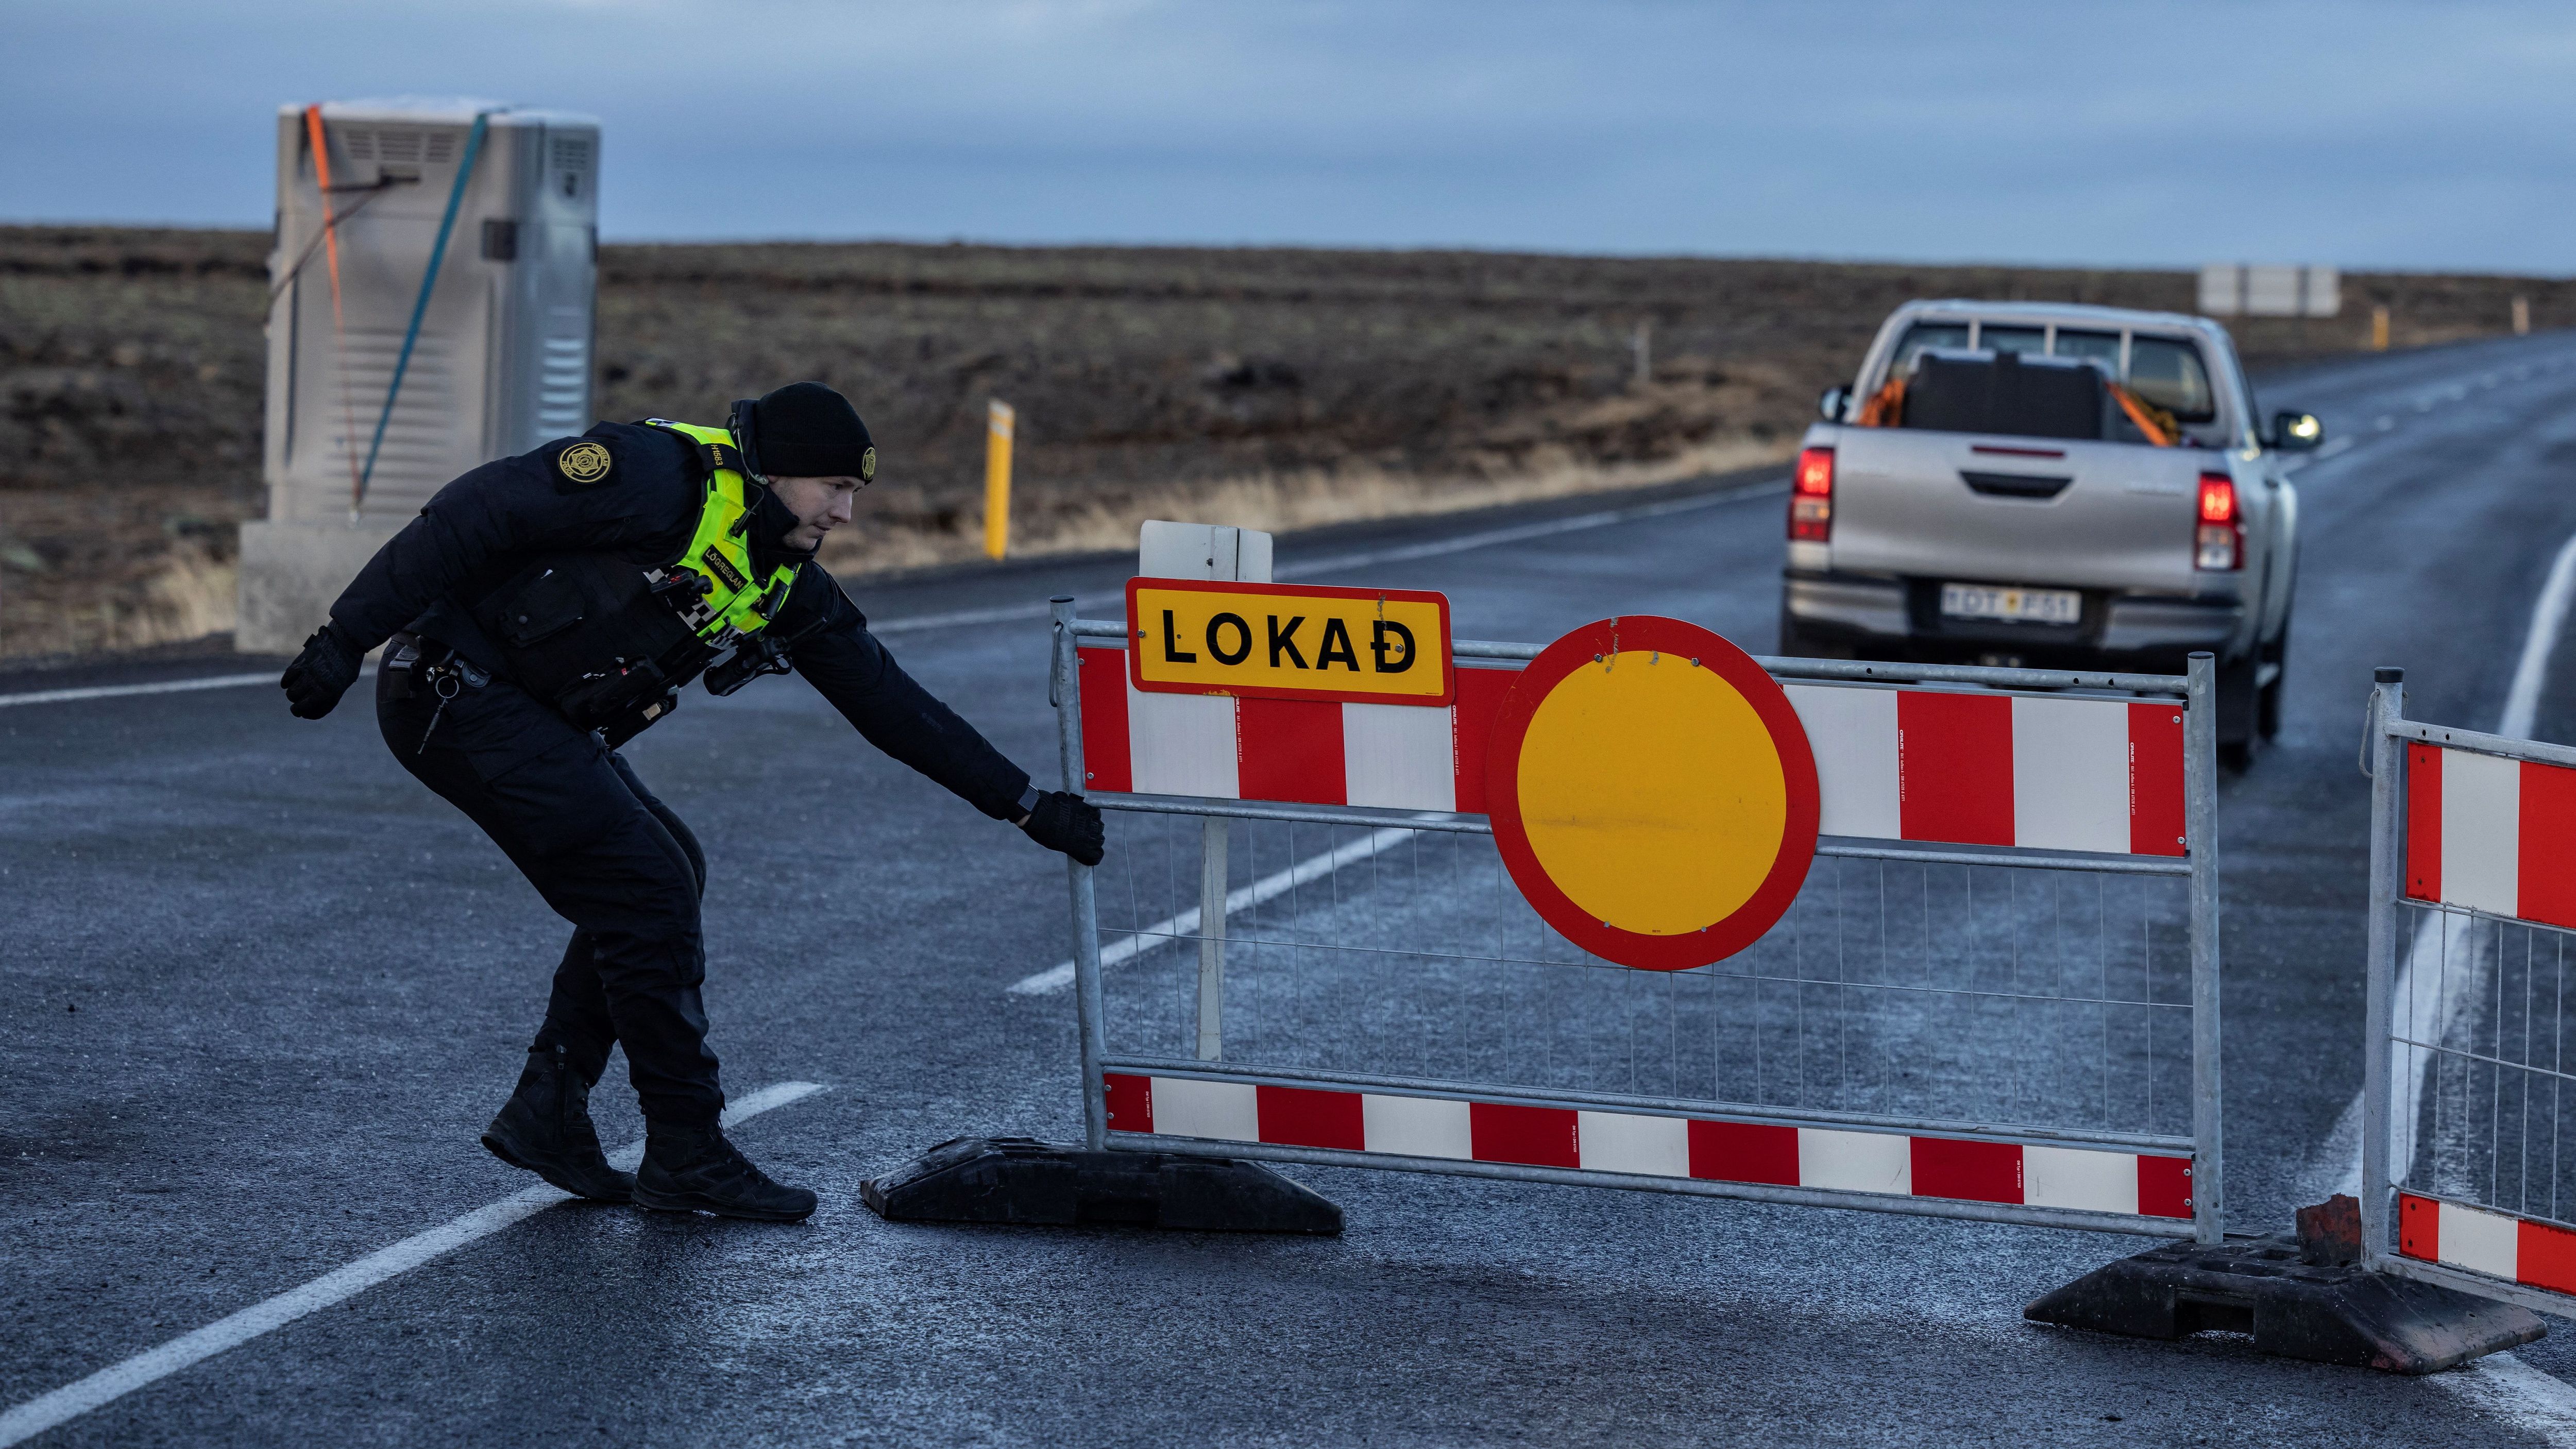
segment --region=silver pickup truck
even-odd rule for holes
[[[1852,387],[1827,390],[1795,464],[1780,627],[1782,654],[2181,673],[2189,652],[2208,650],[2219,660],[2219,742],[2238,765],[2278,729],[2297,555],[2297,497],[2282,468],[2283,453],[2315,447],[2322,435],[2313,416],[2285,412],[2263,423],[2226,330],[2205,318],[2091,306],[1959,301],[1910,302],[1881,326]]]

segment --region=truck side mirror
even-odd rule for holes
[[[2274,414],[2271,443],[2275,448],[2286,451],[2304,451],[2316,449],[2323,440],[2322,425],[2315,416],[2307,413],[2282,411]]]
[[[1818,412],[1822,420],[1831,423],[1840,423],[1844,421],[1851,394],[1848,388],[1840,385],[1826,388],[1818,400]]]

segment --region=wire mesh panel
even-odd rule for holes
[[[2576,1131],[2567,1130],[2563,1110],[2576,1102],[2576,1038],[2568,1016],[2569,932],[2556,927],[2489,918],[2453,908],[2408,901],[2400,906],[2399,944],[2409,986],[2393,1000],[2393,1066],[2399,1086],[2392,1126],[2392,1157],[2399,1189],[2576,1228]]]
[[[1743,950],[1689,970],[1638,970],[1588,953],[1532,908],[1483,815],[1482,732],[1515,676],[1484,662],[1532,658],[1534,646],[1462,644],[1457,702],[1443,713],[1138,694],[1126,669],[1124,624],[1079,621],[1059,606],[1055,675],[1066,773],[1110,813],[1107,859],[1072,876],[1077,958],[1042,979],[1072,984],[1081,1016],[1089,1136],[1098,1145],[1566,1181],[2137,1232],[2219,1234],[2213,748],[2205,655],[2184,679],[1774,661],[1816,751],[1827,837],[1783,917]]]
[[[1638,972],[1583,953],[1541,920],[1516,891],[1489,836],[1469,829],[1229,820],[1228,905],[1223,925],[1223,1060],[1235,1066],[1398,1077],[1544,1091],[1651,1096],[1698,1104],[1791,1108],[1922,1123],[2087,1130],[2184,1138],[2191,1132],[2191,964],[2186,883],[2174,877],[1845,857],[1819,859],[1788,916],[1748,952],[1686,972]],[[1201,819],[1118,809],[1108,858],[1097,873],[1107,1048],[1114,1056],[1183,1059],[1194,1055],[1201,1021]]]

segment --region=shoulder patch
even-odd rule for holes
[[[575,485],[588,486],[604,480],[612,472],[613,460],[608,449],[600,442],[585,440],[566,446],[557,457],[556,466],[564,478]]]

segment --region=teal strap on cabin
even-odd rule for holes
[[[488,128],[489,110],[476,113],[467,142],[389,385],[388,394],[376,424],[367,456],[352,498],[352,519],[361,507],[395,402],[405,377],[461,203]]]

